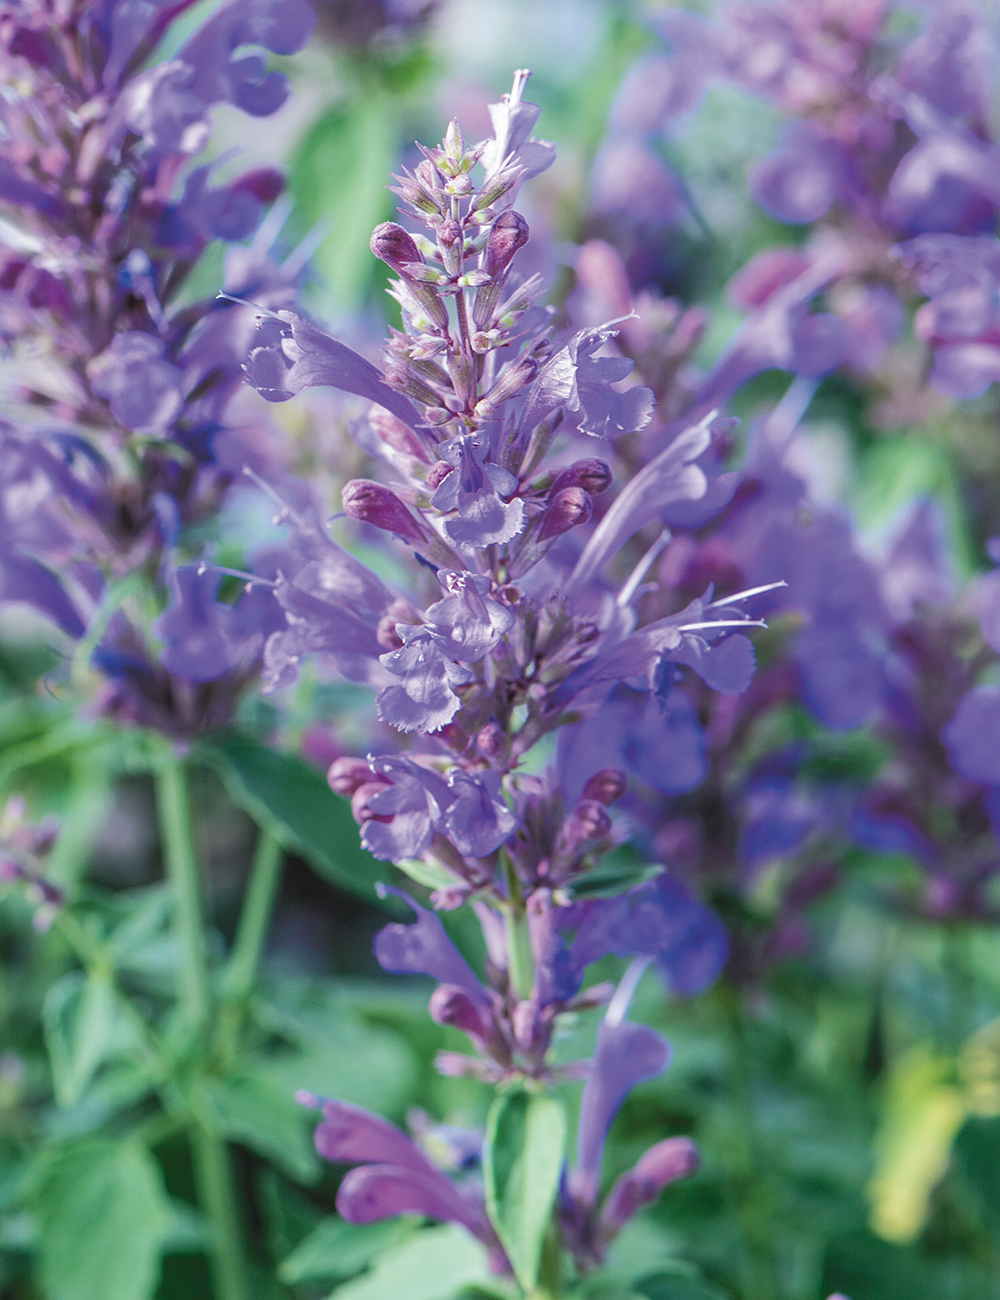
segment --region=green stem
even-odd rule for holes
[[[283,858],[282,845],[269,830],[261,827],[233,946],[223,978],[219,1033],[220,1048],[224,1059],[231,1059],[236,1055],[240,1029],[253,988],[280,883]]]
[[[271,832],[262,828],[259,833],[248,885],[239,920],[235,940],[223,980],[224,996],[231,1001],[245,1000],[252,991],[280,882],[283,856],[282,845]]]
[[[170,747],[166,749],[156,767],[157,806],[167,871],[175,896],[177,938],[180,951],[180,1003],[195,1034],[195,1045],[201,1049],[202,1063],[208,1047],[207,1031],[212,1018],[212,991],[209,972],[200,877],[195,849],[186,766]],[[227,1143],[195,1116],[190,1131],[198,1199],[208,1219],[211,1233],[210,1262],[215,1300],[246,1300],[247,1290],[237,1198]]]
[[[156,784],[158,815],[168,877],[173,888],[176,912],[177,939],[180,951],[180,999],[192,1026],[203,1035],[211,1015],[211,997],[208,973],[201,887],[194,844],[186,766],[170,748],[162,757],[156,769]]]
[[[504,861],[509,900],[505,912],[509,980],[512,990],[518,998],[524,1000],[531,997],[534,979],[534,964],[526,913],[519,880],[514,865],[506,855],[501,855]]]
[[[216,1300],[246,1300],[247,1290],[235,1182],[226,1143],[197,1120],[191,1131],[198,1199],[209,1221],[212,1238],[210,1248],[210,1266]]]

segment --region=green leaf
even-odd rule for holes
[[[392,204],[384,186],[397,156],[397,134],[391,100],[374,85],[367,85],[355,99],[329,108],[310,129],[297,147],[289,169],[289,184],[298,215],[308,228],[322,221],[330,230],[311,262],[324,280],[335,306],[348,312],[360,306],[379,264],[368,249],[372,227],[391,213]]]
[[[572,880],[571,885],[573,895],[577,898],[608,898],[616,896],[650,880],[655,879],[664,872],[663,864],[644,865],[621,868],[604,865],[583,873]]]
[[[567,1124],[562,1103],[554,1095],[517,1087],[496,1098],[488,1117],[483,1163],[487,1211],[509,1258],[515,1274],[523,1290],[531,1292],[537,1280],[544,1238],[547,1231],[564,1158]]]
[[[70,972],[49,989],[44,1002],[43,1017],[46,1042],[49,1053],[57,1102],[63,1108],[71,1106],[78,1101],[99,1067],[109,1056],[127,1046],[133,1037],[118,1010],[117,995],[109,972],[96,970],[85,976],[78,972]]]
[[[318,1180],[322,1168],[312,1140],[313,1116],[294,1100],[294,1090],[275,1082],[266,1072],[265,1062],[259,1069],[234,1078],[208,1081],[200,1090],[199,1099],[207,1109],[207,1119],[220,1134],[257,1152],[299,1182],[312,1183]]]
[[[332,1294],[337,1300],[443,1300],[461,1287],[490,1280],[485,1248],[465,1230],[454,1224],[422,1230],[382,1255],[368,1273],[335,1289]]]
[[[413,1233],[417,1221],[411,1218],[402,1218],[367,1224],[352,1224],[334,1215],[322,1220],[316,1227],[278,1267],[278,1279],[288,1286],[317,1281],[341,1282],[351,1279],[368,1267],[375,1258]]]
[[[237,733],[228,733],[203,742],[198,751],[200,757],[218,770],[234,802],[245,809],[259,824],[267,827],[285,847],[300,853],[327,878],[340,887],[378,903],[375,885],[391,870],[362,849],[348,802],[332,792],[322,774],[295,756],[271,749]]]
[[[47,1300],[149,1300],[157,1285],[162,1240],[171,1222],[170,1205],[163,1188],[160,1171],[146,1149],[133,1141],[94,1139],[71,1146],[49,1156],[35,1193],[40,1239],[38,1266],[40,1288]]]

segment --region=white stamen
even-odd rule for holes
[[[281,317],[276,313],[247,300],[224,291],[220,289],[215,298],[228,300],[237,304],[249,307],[255,311],[260,316],[267,317],[281,321]]]
[[[742,591],[714,601],[710,603],[709,608],[726,606],[782,587],[787,587],[788,583],[784,580],[774,582]]]
[[[265,585],[272,588],[276,587],[276,582],[256,575],[235,569],[203,562],[197,567],[199,576],[207,571],[211,571],[221,574],[231,576],[245,580],[249,584]]]
[[[636,956],[628,967],[608,1005],[604,1020],[608,1028],[616,1028],[624,1019],[633,996],[643,974],[653,958],[649,956]]]
[[[640,560],[617,596],[616,601],[619,608],[624,608],[631,600],[646,573],[663,550],[672,539],[672,534],[669,529],[665,529],[647,550]]]
[[[689,631],[727,627],[759,627],[766,628],[768,624],[763,620],[742,619],[744,620],[718,620],[693,623],[680,626],[678,630],[684,632]]]

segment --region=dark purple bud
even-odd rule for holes
[[[616,1235],[639,1210],[656,1199],[663,1187],[694,1172],[699,1164],[698,1152],[693,1142],[684,1136],[664,1139],[648,1150],[631,1170],[620,1176],[614,1184],[606,1199],[601,1212],[603,1235],[610,1237]]]
[[[573,486],[583,488],[589,495],[597,495],[604,492],[613,483],[613,474],[610,466],[605,462],[597,458],[588,458],[573,463],[558,473],[549,492],[550,499],[558,492],[565,488]]]
[[[30,27],[17,27],[9,41],[8,48],[10,55],[24,58],[37,66],[44,67],[50,64],[52,49],[51,40],[38,30]]]
[[[442,984],[432,994],[429,1005],[429,1014],[436,1023],[457,1028],[469,1036],[475,1045],[482,1050],[492,1036],[490,1026],[484,1022],[480,1009],[475,1005],[467,992],[456,985]]]
[[[387,783],[375,779],[367,782],[356,788],[351,797],[351,808],[354,819],[360,826],[372,821],[386,824],[391,823],[395,814],[391,813],[387,814],[377,812],[372,809],[370,801],[374,796],[379,794],[387,788]]]
[[[577,525],[588,522],[592,514],[592,499],[586,491],[579,487],[567,487],[552,496],[542,520],[538,536],[538,541],[546,541],[561,535]]]
[[[415,263],[420,264],[422,260],[416,243],[410,234],[395,222],[383,222],[374,229],[370,241],[370,248],[374,255],[406,278],[411,278],[403,268],[409,264]]]
[[[518,213],[511,209],[502,213],[494,224],[488,239],[484,269],[491,278],[495,278],[505,270],[518,250],[528,242],[529,230],[526,220]]]
[[[573,853],[585,842],[605,838],[611,830],[611,821],[603,803],[593,799],[581,799],[563,823],[559,833],[559,848],[566,853]]]
[[[627,774],[619,769],[606,768],[592,775],[585,784],[582,795],[583,800],[595,800],[604,805],[609,805],[621,797],[625,793],[627,786]]]
[[[345,512],[348,516],[394,533],[411,541],[420,542],[428,540],[429,535],[425,527],[410,511],[402,500],[386,486],[370,480],[358,479],[347,482],[342,491],[342,502]]]
[[[350,797],[363,785],[372,781],[373,775],[369,764],[363,759],[344,756],[336,759],[330,767],[327,775],[328,783],[334,792],[345,797]]]
[[[476,748],[479,754],[488,759],[500,758],[505,754],[507,746],[507,738],[503,729],[495,719],[491,719],[479,732],[476,739]]]
[[[437,230],[437,241],[442,248],[451,249],[462,237],[462,229],[459,223],[451,218],[441,223]]]
[[[251,194],[262,204],[272,203],[285,189],[285,179],[280,172],[272,168],[259,168],[250,171],[237,178],[228,188],[233,192],[246,192]]]
[[[379,620],[376,630],[376,639],[379,645],[389,652],[402,648],[405,643],[396,629],[396,624],[399,620],[394,614],[386,614]]]

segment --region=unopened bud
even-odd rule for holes
[[[484,1022],[481,1013],[465,990],[455,985],[443,984],[438,986],[431,996],[428,1009],[431,1017],[438,1024],[452,1026],[467,1034],[478,1045],[484,1043],[490,1036],[490,1029]]]
[[[384,222],[376,226],[371,236],[370,247],[373,254],[388,265],[399,274],[412,278],[404,268],[413,263],[420,264],[422,260],[414,239],[403,227],[393,222]]]
[[[611,821],[604,805],[599,801],[592,799],[581,799],[563,823],[558,836],[559,847],[565,852],[573,853],[584,843],[605,838],[611,831]]]
[[[342,502],[345,513],[352,518],[392,532],[411,541],[420,542],[428,540],[429,534],[423,525],[410,511],[402,500],[386,486],[371,480],[357,479],[347,483],[342,490]]]
[[[403,361],[393,359],[386,364],[384,375],[386,381],[391,387],[424,404],[436,406],[441,404],[441,396],[414,372],[413,368]]]
[[[271,203],[284,191],[285,183],[283,175],[273,168],[266,167],[248,171],[237,178],[229,187],[231,192],[246,192],[251,194],[262,203]]]
[[[394,814],[380,814],[371,808],[370,803],[371,799],[380,792],[388,787],[386,782],[378,780],[371,780],[356,789],[351,798],[351,811],[356,822],[361,825],[373,820],[384,823],[391,822]]]
[[[584,786],[582,798],[586,800],[595,800],[604,805],[609,805],[621,797],[625,793],[627,786],[627,776],[623,771],[613,768],[607,768],[601,770],[590,777]]]
[[[396,450],[427,462],[426,449],[414,431],[400,420],[382,407],[373,406],[368,418],[369,424],[380,440]]]
[[[495,719],[491,719],[479,732],[476,739],[476,747],[479,754],[488,759],[494,759],[502,757],[506,751],[507,745],[507,738],[503,729]]]
[[[561,535],[577,525],[585,523],[591,518],[593,506],[590,495],[580,487],[566,487],[551,496],[548,506],[543,517],[538,536],[538,541],[546,541]]]
[[[487,181],[473,203],[471,211],[478,214],[482,209],[490,207],[513,188],[524,174],[524,167],[514,166],[499,172]]]
[[[338,758],[331,764],[327,776],[328,783],[334,792],[345,797],[351,797],[359,787],[372,781],[372,772],[367,761],[358,758],[345,756]]]
[[[465,151],[465,141],[459,123],[455,117],[449,123],[443,143],[445,152],[449,159],[456,162],[460,161]]]
[[[396,629],[397,618],[390,614],[386,614],[379,621],[376,631],[376,639],[379,645],[388,651],[398,650],[405,644]]]
[[[603,460],[596,458],[587,458],[576,462],[561,470],[554,479],[550,492],[550,497],[564,488],[574,486],[583,488],[589,495],[597,495],[608,489],[613,481],[613,473],[610,466]]]
[[[450,248],[462,238],[462,229],[458,222],[452,219],[447,219],[437,229],[437,237],[439,245],[444,248]]]
[[[490,234],[486,250],[485,271],[492,279],[501,274],[507,267],[518,250],[528,242],[529,234],[528,222],[518,213],[510,209],[500,214]]]
[[[533,379],[537,368],[535,361],[530,357],[522,357],[517,361],[506,366],[502,371],[497,381],[487,394],[476,404],[475,413],[478,418],[483,419],[491,417],[500,407]]]

